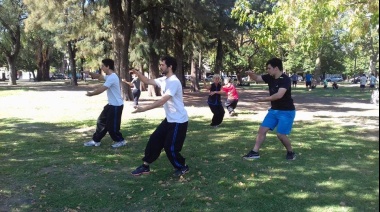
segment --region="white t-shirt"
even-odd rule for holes
[[[367,79],[367,77],[366,76],[362,76],[360,79],[360,85],[366,85]]]
[[[170,95],[171,97],[163,106],[164,108],[167,120],[170,123],[184,123],[188,121],[188,115],[186,110],[184,106],[183,99],[182,87],[181,83],[178,78],[174,75],[173,74],[170,78],[164,77],[159,78],[155,79],[157,86],[161,88],[161,91],[162,95]]]
[[[119,106],[123,105],[123,99],[121,95],[120,83],[119,78],[115,73],[110,74],[112,75],[106,75],[105,78],[106,82],[105,80],[104,86],[108,88],[107,90],[108,104],[114,106]]]

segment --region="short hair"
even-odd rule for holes
[[[229,77],[225,77],[224,80],[225,85],[226,84],[231,82],[231,78]]]
[[[102,62],[104,65],[105,66],[110,68],[108,69],[114,70],[115,69],[114,66],[114,61],[112,59],[106,58],[107,59],[103,59]]]
[[[172,69],[173,73],[176,71],[177,67],[177,62],[175,58],[170,56],[165,56],[163,57],[159,60],[164,61],[165,61],[165,63],[168,67],[172,66]]]
[[[273,58],[269,60],[268,60],[266,64],[267,67],[269,64],[273,67],[273,68],[278,67],[280,71],[283,71],[283,67],[282,60],[278,58]]]
[[[212,78],[214,81],[216,78],[221,79],[220,75],[218,74],[214,74]]]

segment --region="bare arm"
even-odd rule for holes
[[[257,82],[263,82],[263,80],[261,76],[262,75],[258,75],[251,71],[246,71],[246,72],[250,77],[251,79]]]
[[[137,107],[135,111],[131,112],[134,113],[144,112],[158,107],[164,106],[163,105],[172,97],[169,95],[164,95],[162,98],[156,101],[150,105],[149,105],[145,107]]]
[[[288,90],[284,88],[279,88],[279,91],[276,93],[268,97],[265,97],[259,98],[258,97],[257,102],[259,102],[274,101],[282,98],[286,92]]]
[[[92,72],[86,71],[83,73],[85,73],[91,76],[91,78],[100,80],[101,81],[105,81],[104,76],[101,74],[94,73]]]
[[[129,86],[133,86],[133,83],[129,82],[124,79],[122,79],[122,82],[128,84]]]
[[[98,95],[102,93],[108,89],[108,87],[104,86],[100,86],[102,87],[98,87],[96,90],[92,91],[88,91],[86,95],[89,96],[93,96]]]
[[[130,69],[130,73],[132,73],[136,74],[141,81],[145,84],[157,86],[157,85],[154,79],[149,79],[146,77],[141,73],[137,70],[136,69],[132,69],[131,71]]]

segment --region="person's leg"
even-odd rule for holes
[[[225,103],[225,105],[229,113],[230,114],[231,114],[233,110],[232,105],[232,100],[227,99]]]
[[[218,115],[219,117],[218,111],[219,113],[218,108],[216,105],[209,105],[209,107],[211,111],[213,114],[212,120],[210,126],[215,126],[219,125],[218,122],[218,118],[219,120]]]
[[[150,164],[157,160],[160,155],[163,148],[164,148],[165,138],[166,140],[167,129],[169,125],[166,119],[161,122],[161,123],[151,135],[145,149],[145,154],[142,160],[146,164]]]
[[[103,109],[103,110],[99,116],[97,120],[97,124],[95,133],[93,135],[92,140],[96,142],[100,142],[102,138],[106,135],[107,131],[106,125],[107,119],[108,111],[110,108],[109,104],[108,106],[107,104]]]
[[[277,128],[277,135],[278,139],[282,142],[287,151],[287,155],[286,159],[291,160],[295,159],[295,155],[292,148],[291,142],[287,135],[289,135],[292,129],[292,128],[294,121],[295,115],[295,111],[280,111],[277,116],[277,117],[279,121]]]
[[[219,113],[218,118],[216,122],[218,124],[216,125],[220,125],[223,121],[225,113],[224,107],[221,105],[216,106],[218,107],[218,112],[219,110],[218,115]]]
[[[134,89],[132,94],[133,94],[134,101],[134,105],[137,106],[138,104],[139,99],[141,94],[141,91],[138,89]]]
[[[109,133],[113,141],[118,142],[124,141],[124,139],[120,131],[121,119],[123,109],[123,105],[121,106],[110,106],[110,108],[107,113],[107,115],[106,128],[108,129],[108,133]]]
[[[254,146],[253,151],[258,152],[259,152],[259,150],[263,142],[265,141],[267,133],[270,129],[271,128],[260,126],[259,131],[258,129],[258,133],[256,137],[256,141]]]
[[[167,157],[175,169],[182,169],[186,167],[185,158],[181,155],[180,150],[181,152],[186,137],[188,125],[188,121],[184,123],[169,123],[169,125],[167,129],[166,137],[164,147]]]
[[[275,110],[270,109],[267,114],[262,123],[258,131],[258,135],[257,133],[255,144],[252,150],[245,155],[244,154],[243,159],[249,160],[253,159],[257,159],[260,158],[259,151],[262,144],[265,141],[267,133],[269,130],[273,130],[277,125],[278,121],[275,116],[276,112]]]
[[[145,149],[145,154],[143,158],[142,157],[143,164],[138,167],[133,171],[130,173],[135,176],[139,176],[143,174],[148,174],[150,173],[150,169],[149,165],[155,161],[160,155],[161,151],[163,148],[166,135],[166,130],[168,126],[166,119],[165,120],[161,122],[161,123],[151,135]]]

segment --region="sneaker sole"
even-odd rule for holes
[[[151,174],[150,173],[150,172],[141,172],[143,173],[136,174],[130,173],[134,176],[138,176]]]
[[[261,157],[259,156],[255,157],[243,157],[243,159],[248,160],[253,160],[258,159]]]
[[[126,142],[125,144],[118,146],[113,146],[111,145],[112,148],[117,148],[121,147],[126,146]]]
[[[185,171],[184,173],[182,173],[179,175],[174,174],[174,176],[179,177],[184,175],[190,172],[190,170]]]
[[[295,155],[292,159],[288,159],[287,157],[287,160],[295,160],[296,158],[296,157]]]

